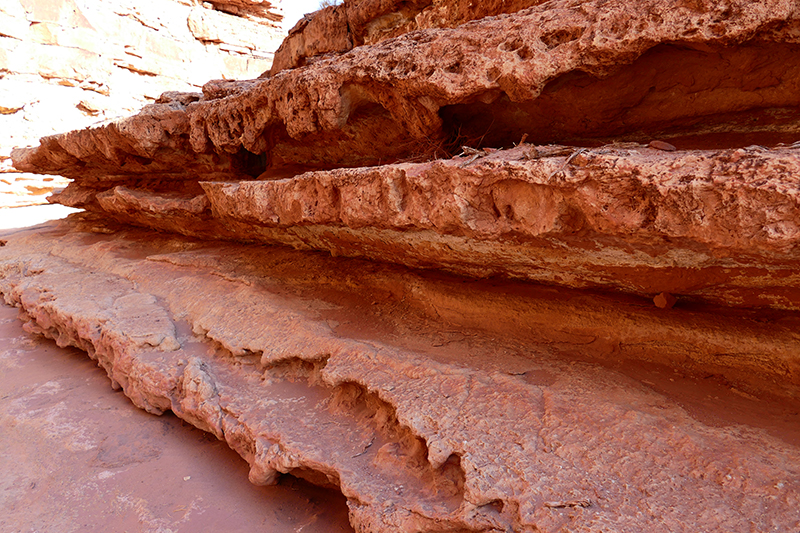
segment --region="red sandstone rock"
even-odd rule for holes
[[[796,140],[800,72],[795,13],[788,2],[732,3],[727,7],[686,6],[655,0],[642,4],[582,2],[580,6],[544,4],[506,16],[482,19],[454,28],[414,32],[355,49],[341,57],[257,81],[209,83],[202,95],[170,95],[131,119],[45,139],[39,148],[16,151],[15,166],[26,170],[63,173],[77,180],[59,201],[108,213],[119,220],[206,237],[260,240],[478,275],[508,275],[578,287],[611,287],[650,295],[669,292],[732,304],[798,308],[796,197],[797,150],[784,146],[771,151],[752,144],[755,140],[772,146]],[[364,167],[388,160],[420,160],[459,151],[463,144],[479,146],[460,160],[299,175],[308,168]],[[524,136],[539,146],[490,154],[482,148],[509,146]],[[585,148],[541,148],[552,139],[582,143]],[[651,142],[650,151],[630,140]],[[258,178],[258,184],[230,184]]]
[[[89,2],[70,0],[3,0],[0,5],[0,172],[10,174],[1,178],[9,184],[0,184],[0,206],[46,203],[42,193],[51,185],[39,179],[32,184],[33,175],[14,172],[4,164],[14,147],[36,144],[41,137],[136,113],[146,104],[154,102],[163,91],[196,91],[210,78],[255,77],[270,67],[272,54],[284,36],[275,21],[281,18],[277,2],[238,0],[210,3],[169,0],[142,3],[112,0]]]
[[[210,171],[204,164],[191,165],[191,157],[217,157],[236,160],[254,176],[294,165],[322,168],[370,165],[412,156],[441,154],[467,143],[506,147],[528,133],[530,142],[590,142],[594,139],[662,140],[674,143],[688,136],[683,145],[737,145],[737,138],[794,141],[797,134],[798,80],[797,40],[791,29],[798,22],[792,1],[732,2],[728,8],[677,5],[663,0],[644,2],[582,2],[578,8],[549,3],[508,16],[484,19],[452,29],[428,29],[358,48],[335,61],[326,61],[254,82],[215,84],[204,99],[181,109],[154,109],[122,122],[45,139],[41,148],[15,152],[15,165],[22,170],[62,174],[85,180],[118,180],[149,173],[191,179]]]
[[[607,361],[619,356],[608,341],[624,329],[625,344],[650,336],[654,357],[696,358],[707,372],[710,358],[740,366],[743,386],[755,394],[752,369],[764,360],[732,357],[726,341],[743,348],[748,329],[762,346],[786,350],[797,389],[797,330],[740,316],[721,317],[677,309],[649,323],[657,310],[631,302],[575,295],[527,296],[507,287],[426,278],[392,267],[262,247],[224,246],[114,228],[78,219],[68,225],[5,236],[9,243],[0,250],[0,288],[8,301],[20,307],[28,329],[86,350],[137,405],[155,414],[168,410],[224,440],[250,463],[253,483],[272,483],[281,472],[339,488],[348,499],[352,522],[358,531],[602,531],[612,525],[622,531],[767,530],[800,525],[800,450],[756,427],[710,425],[696,419],[651,381],[638,382],[592,364],[553,358],[553,348],[586,353],[585,347],[605,345]],[[554,323],[562,328],[555,344],[528,327],[553,332]],[[511,322],[549,308],[559,310],[536,321]],[[562,325],[568,307],[585,317]]]
[[[169,93],[134,117],[42,140],[42,146],[13,153],[18,168],[76,178],[57,201],[93,211],[59,226],[9,237],[0,251],[0,293],[20,310],[29,330],[84,349],[137,406],[156,414],[169,411],[224,440],[250,463],[250,481],[268,485],[284,472],[342,490],[357,531],[764,531],[800,527],[796,400],[800,384],[798,230],[800,19],[795,2],[553,1],[504,15],[459,23],[506,8],[490,1],[469,11],[460,2],[349,2],[301,23],[287,44],[288,64],[310,63],[259,80],[210,82],[201,94]],[[409,271],[388,263],[452,271],[474,279]],[[117,227],[108,220],[173,232],[167,235]],[[384,263],[329,257],[308,250],[363,257]],[[501,278],[518,278],[562,286],[556,290]],[[288,244],[305,252],[253,243]],[[679,296],[682,304],[665,313],[671,299]],[[595,294],[585,289],[614,289],[616,294]]]
[[[256,526],[274,533],[296,533],[297,529],[310,533],[351,532],[345,499],[340,495],[285,476],[275,487],[255,487],[247,481],[248,464],[212,436],[195,429],[174,416],[154,417],[132,407],[126,397],[110,389],[105,372],[78,350],[58,348],[52,341],[23,332],[17,309],[0,304],[0,465],[0,509],[0,531],[21,531],[223,531],[227,533],[251,533]]]
[[[523,145],[516,148],[431,162],[311,172],[284,180],[201,182],[202,192],[160,193],[137,191],[118,186],[98,194],[95,189],[72,186],[56,200],[67,205],[101,211],[117,220],[206,238],[245,239],[325,250],[335,255],[353,255],[419,267],[431,266],[473,276],[501,275],[575,287],[615,288],[647,295],[669,292],[730,305],[800,309],[800,289],[796,273],[800,264],[800,198],[794,184],[800,171],[800,159],[796,148],[666,152],[643,146],[576,148]]]
[[[663,292],[654,297],[654,302],[657,307],[663,309],[669,309],[673,307],[677,302],[677,298],[669,293]]]
[[[338,54],[346,52],[357,46],[376,43],[417,29],[454,27],[469,21],[506,13],[512,13],[542,3],[542,0],[492,0],[477,2],[466,0],[415,0],[411,1],[387,0],[365,0],[357,1],[347,0],[341,4],[325,8],[306,17],[293,28],[276,53],[272,68],[263,76],[272,75],[288,68],[295,68],[309,63],[317,57],[332,53]]]

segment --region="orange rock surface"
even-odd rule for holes
[[[398,267],[263,246],[224,245],[120,228],[76,215],[62,225],[4,236],[8,243],[0,249],[1,289],[7,302],[20,307],[26,329],[86,351],[137,406],[155,414],[170,411],[229,444],[249,462],[252,483],[273,484],[285,472],[341,491],[348,500],[351,522],[357,531],[600,531],[612,526],[621,531],[742,531],[800,527],[800,461],[796,355],[800,345],[793,315],[766,327],[762,315],[711,316],[701,310],[661,310],[639,301],[418,274]],[[770,363],[791,370],[792,375],[766,376],[763,360],[734,355],[734,350],[777,354]]]
[[[730,305],[800,309],[797,274],[797,146],[798,72],[795,13],[787,2],[700,7],[653,0],[645,3],[549,3],[497,17],[487,17],[453,28],[432,28],[358,47],[340,57],[254,81],[209,83],[201,95],[170,93],[138,115],[120,122],[43,139],[41,147],[14,152],[16,166],[27,171],[61,173],[76,180],[57,201],[101,212],[125,222],[214,238],[258,240],[482,276],[503,275],[577,287],[606,287],[652,296],[664,292]],[[348,12],[347,4],[320,13]]]
[[[357,532],[793,531],[800,528],[800,192],[800,13],[794,0],[474,2],[434,1],[347,1],[302,20],[285,42],[271,74],[249,81],[211,81],[198,93],[167,93],[133,117],[43,139],[40,146],[13,152],[16,168],[75,179],[54,201],[88,210],[58,225],[7,235],[0,251],[0,293],[20,310],[28,330],[86,351],[137,406],[156,415],[169,411],[226,442],[248,461],[252,483],[271,484],[287,473],[342,492]]]

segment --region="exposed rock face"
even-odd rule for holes
[[[224,440],[251,463],[250,481],[272,484],[282,472],[339,488],[348,499],[352,523],[358,531],[605,531],[612,525],[622,531],[766,531],[800,525],[800,480],[796,400],[786,400],[745,432],[734,414],[762,403],[741,398],[727,387],[710,388],[708,379],[682,386],[722,397],[713,412],[708,404],[692,415],[661,387],[686,379],[672,372],[640,382],[590,363],[569,362],[562,356],[605,349],[606,362],[627,358],[609,344],[616,334],[647,349],[662,363],[669,352],[677,359],[692,358],[707,372],[706,357],[730,365],[722,374],[741,376],[734,391],[753,390],[753,375],[764,375],[765,361],[732,355],[737,349],[772,354],[769,365],[790,370],[777,380],[791,396],[797,392],[799,337],[791,325],[765,324],[742,315],[712,317],[686,310],[663,311],[623,300],[424,276],[393,267],[276,248],[202,243],[163,235],[115,229],[89,218],[45,231],[11,236],[0,252],[1,288],[8,302],[21,307],[27,328],[87,351],[138,406],[154,414],[167,410]],[[552,325],[575,313],[577,317],[554,333]],[[720,412],[735,417],[719,425]]]
[[[425,268],[431,266],[471,276],[504,276],[575,287],[615,288],[652,297],[664,291],[729,305],[800,309],[800,226],[800,193],[795,185],[800,174],[800,147],[768,150],[760,147],[720,151],[666,152],[644,146],[576,148],[523,145],[510,150],[490,151],[427,163],[408,163],[366,168],[310,172],[289,179],[258,181],[200,181],[203,190],[165,193],[140,191],[119,185],[102,192],[89,187],[72,187],[55,199],[63,204],[100,211],[118,220],[200,237],[260,241],[328,251],[335,255],[353,255]]]
[[[417,29],[455,27],[466,22],[490,16],[514,12],[543,3],[542,0],[491,0],[479,2],[468,0],[372,0],[360,1],[346,0],[341,4],[328,7],[305,17],[293,28],[276,53],[272,69],[263,76],[273,75],[282,70],[302,66],[320,57],[347,52],[356,46],[376,43]]]
[[[169,95],[131,119],[44,139],[40,148],[15,152],[17,168],[73,176],[77,182],[57,201],[104,212],[120,220],[197,235],[278,242],[418,266],[434,265],[473,275],[509,275],[572,286],[619,288],[653,296],[665,291],[736,305],[760,305],[799,309],[796,181],[800,66],[796,11],[791,2],[748,3],[702,8],[655,1],[633,5],[584,2],[559,8],[549,4],[448,29],[428,29],[360,47],[334,61],[324,61],[257,81],[208,84],[203,96]],[[305,169],[370,166],[393,160],[415,161],[459,152],[464,144],[476,147],[465,159],[296,176]],[[533,144],[487,156],[482,147],[509,147],[524,137]],[[555,141],[593,147],[583,151],[542,145]],[[785,147],[772,150],[746,146],[756,143]],[[654,144],[603,145],[621,140]],[[229,185],[257,178],[261,184]]]
[[[158,418],[132,407],[126,397],[109,389],[106,373],[77,349],[59,348],[50,341],[24,332],[16,309],[0,303],[0,429],[0,485],[4,486],[0,494],[0,531],[93,531],[223,531],[227,533],[251,533],[256,525],[271,533],[295,533],[299,527],[305,533],[352,533],[345,498],[330,489],[318,488],[287,476],[277,486],[257,487],[248,482],[248,466],[224,444],[172,416]]]
[[[272,483],[285,472],[343,491],[357,531],[757,531],[800,527],[797,399],[800,385],[800,142],[800,12],[795,1],[727,2],[556,0],[549,2],[349,2],[309,17],[286,41],[273,74],[256,80],[209,82],[200,93],[168,92],[134,117],[43,139],[40,146],[13,152],[17,169],[75,178],[55,201],[89,210],[60,226],[8,237],[0,252],[0,292],[21,310],[28,329],[86,350],[138,406],[153,413],[172,412],[226,441],[249,462],[254,483]],[[195,31],[210,32],[198,18]]]
[[[0,6],[0,172],[4,184],[0,190],[11,196],[3,205],[42,203],[44,194],[68,184],[62,179],[43,182],[13,169],[9,157],[12,147],[35,144],[42,136],[88,126],[101,120],[128,115],[153,102],[163,91],[195,91],[210,78],[255,78],[270,67],[273,53],[283,36],[278,24],[282,15],[277,2],[251,1],[204,3],[188,0],[169,0],[147,3],[118,0],[101,2],[78,0],[4,0]]]
[[[554,10],[552,3],[509,16],[483,19],[455,29],[431,29],[357,48],[338,60],[323,62],[255,82],[213,83],[205,86],[203,98],[188,105],[171,102],[122,122],[46,139],[41,148],[14,156],[19,168],[95,179],[148,174],[154,180],[161,174],[190,178],[214,172],[228,162],[209,164],[206,157],[232,159],[256,176],[294,175],[297,164],[320,168],[373,165],[398,159],[458,152],[461,145],[508,146],[526,133],[532,143],[595,143],[599,140],[650,140],[655,137],[684,141],[681,147],[702,145],[708,147],[737,145],[736,137],[772,144],[796,139],[798,128],[795,111],[800,102],[795,9],[792,2],[744,3],[726,15],[727,24],[711,22],[722,15],[654,1],[634,5],[584,2],[576,9]],[[548,35],[560,35],[575,27],[587,29],[555,43]],[[183,161],[198,157],[199,163],[188,167]]]

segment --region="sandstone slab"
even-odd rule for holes
[[[684,140],[679,148],[698,146],[728,147],[732,139],[763,139],[766,144],[796,140],[797,78],[797,40],[791,29],[797,22],[793,5],[783,0],[756,4],[746,2],[724,15],[653,0],[630,7],[627,3],[581,2],[580,8],[559,10],[552,2],[503,17],[490,17],[451,29],[430,29],[359,47],[335,61],[325,61],[258,81],[207,84],[203,99],[176,111],[183,117],[180,129],[153,119],[153,111],[124,120],[125,140],[113,140],[117,126],[105,126],[46,139],[40,148],[18,153],[15,162],[23,170],[84,176],[89,180],[105,176],[138,175],[145,171],[121,169],[126,157],[147,155],[148,162],[166,166],[170,158],[213,153],[251,161],[253,168],[278,174],[297,165],[320,168],[371,165],[404,158],[457,153],[464,143],[476,148],[510,146],[527,133],[531,142],[587,143],[600,140],[650,141],[654,138]],[[155,129],[162,133],[164,148],[157,154],[145,148]],[[174,175],[194,176],[204,168],[173,165]],[[548,34],[571,36],[547,46]],[[726,25],[711,22],[725,16]],[[627,22],[614,25],[615,16]]]
[[[621,290],[651,297],[666,291],[690,299],[725,305],[800,309],[799,251],[800,237],[797,221],[800,217],[797,178],[800,173],[800,150],[796,147],[670,152],[632,143],[589,148],[523,144],[511,150],[475,151],[449,160],[310,172],[279,180],[203,181],[198,189],[168,192],[145,191],[111,183],[107,190],[74,184],[54,199],[63,204],[97,211],[120,221],[204,238],[259,241],[397,263],[420,268],[437,268],[476,277],[503,276],[572,287]]]
[[[687,5],[655,0],[643,3],[552,2],[462,24],[415,31],[354,48],[347,54],[257,80],[208,83],[201,94],[169,93],[134,117],[44,139],[39,147],[13,153],[16,167],[34,172],[63,174],[76,180],[56,201],[101,212],[125,222],[212,238],[263,241],[481,276],[503,275],[576,287],[620,289],[652,297],[663,292],[729,305],[798,309],[796,194],[800,65],[794,5],[781,0],[764,3],[733,2],[725,6]],[[346,4],[322,13],[356,16]],[[483,13],[457,15],[454,22]],[[513,9],[494,4],[485,9]]]
[[[157,418],[132,408],[124,396],[111,390],[104,372],[79,350],[59,348],[52,341],[24,332],[15,307],[0,306],[0,337],[4,346],[0,352],[0,428],[0,488],[0,505],[3,509],[0,524],[2,531],[56,531],[70,533],[95,529],[158,532],[211,529],[245,533],[258,526],[280,533],[294,533],[299,528],[323,533],[351,531],[343,497],[287,477],[274,487],[256,487],[247,482],[247,464],[224,444],[172,416]]]
[[[0,156],[4,161],[14,147],[35,145],[39,138],[134,113],[169,90],[195,91],[210,78],[256,77],[271,66],[272,53],[279,44],[283,34],[278,25],[281,13],[277,2],[242,2],[231,4],[226,13],[207,3],[201,5],[173,0],[145,6],[124,0],[102,3],[79,0],[6,0],[0,8]],[[206,21],[206,32],[193,35],[189,19]],[[28,195],[28,202],[43,202],[43,195]],[[248,36],[244,45],[234,34]]]
[[[273,484],[283,472],[339,489],[348,500],[351,520],[357,531],[608,531],[741,531],[799,527],[800,480],[795,401],[785,397],[774,411],[769,390],[751,380],[752,367],[735,387],[703,378],[690,384],[681,370],[658,378],[654,369],[643,382],[614,371],[613,333],[628,321],[627,340],[653,333],[645,316],[659,316],[672,335],[657,334],[653,352],[684,359],[721,350],[696,368],[711,373],[726,356],[733,365],[773,364],[775,360],[736,358],[726,348],[709,348],[708,339],[741,343],[748,327],[775,350],[785,342],[795,378],[775,381],[796,386],[798,341],[790,324],[765,326],[764,315],[720,316],[717,312],[661,310],[607,297],[520,294],[511,286],[429,278],[394,267],[259,246],[223,245],[117,228],[83,215],[60,225],[3,236],[0,287],[7,301],[20,308],[28,330],[85,350],[136,405],[156,415],[168,410],[226,442],[249,462],[251,482]],[[570,305],[597,317],[592,339],[567,324],[554,342],[553,316],[567,317]],[[709,410],[713,397],[697,402],[668,388],[676,383],[719,397],[718,411]],[[541,325],[525,330],[505,320],[522,312],[540,316]],[[591,351],[606,345],[606,367],[591,361]]]
[[[264,76],[273,75],[282,70],[303,66],[327,55],[344,53],[357,46],[372,44],[419,29],[455,27],[467,22],[485,17],[515,12],[533,6],[541,4],[542,0],[491,0],[482,2],[437,0],[391,1],[381,0],[351,1],[347,0],[338,5],[330,6],[308,15],[294,27],[276,52],[272,68]]]

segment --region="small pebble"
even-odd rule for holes
[[[660,150],[665,151],[675,151],[678,149],[673,145],[664,141],[656,140],[651,140],[648,146],[651,148]]]
[[[661,309],[668,309],[673,307],[677,301],[677,298],[669,293],[663,292],[654,297],[653,301],[656,306]]]

